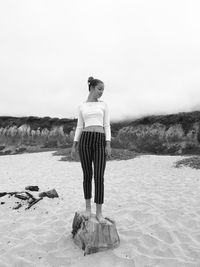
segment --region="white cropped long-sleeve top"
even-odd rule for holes
[[[84,128],[88,126],[97,125],[103,126],[104,128],[105,133],[106,141],[110,141],[111,140],[111,136],[110,119],[108,107],[106,103],[102,101],[99,101],[95,102],[84,102],[78,106],[78,115],[77,126],[75,132],[74,141],[79,141],[81,133],[83,129]]]

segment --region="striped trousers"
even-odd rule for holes
[[[83,170],[83,184],[84,198],[89,200],[92,196],[92,178],[94,172],[95,193],[94,202],[101,205],[104,201],[104,173],[106,164],[105,143],[106,145],[105,137],[105,133],[95,132],[90,132],[82,131],[79,142],[78,150],[80,158],[82,170]],[[93,162],[93,168],[91,167]]]

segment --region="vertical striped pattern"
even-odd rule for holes
[[[81,164],[83,171],[83,183],[84,195],[85,199],[90,199],[92,196],[92,173],[93,175],[92,166],[92,160],[91,141],[91,137],[90,133],[86,135],[86,132],[82,132],[79,143],[79,153]]]
[[[105,138],[105,134],[97,132],[85,132],[83,131],[80,138],[79,145],[79,154],[82,168],[83,172],[83,184],[84,196],[86,200],[92,197],[92,177],[93,173],[92,164],[93,162],[94,168],[95,193],[94,203],[101,204],[104,202],[104,173],[106,165],[105,144],[106,143]]]

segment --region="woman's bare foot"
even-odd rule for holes
[[[107,222],[105,218],[103,217],[102,212],[102,204],[96,204],[96,216],[97,220],[101,223],[106,223]]]
[[[96,214],[96,217],[99,222],[105,224],[107,223],[106,219],[103,217],[101,213],[100,214]]]
[[[91,210],[87,210],[87,209],[83,212],[83,216],[87,219],[91,218]]]

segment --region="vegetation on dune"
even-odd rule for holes
[[[21,125],[26,124],[30,126],[31,130],[37,130],[38,128],[42,129],[46,128],[46,129],[50,130],[55,126],[59,126],[63,125],[64,126],[63,129],[64,133],[69,133],[73,128],[76,124],[77,119],[71,119],[63,118],[63,119],[47,117],[38,117],[34,116],[24,117],[17,117],[5,116],[1,116],[0,119],[0,129],[1,127],[4,128],[14,126],[20,127]]]
[[[200,123],[200,111],[195,111],[193,112],[183,112],[175,114],[161,115],[156,115],[148,116],[129,122],[127,126],[136,126],[141,124],[146,125],[151,125],[155,123],[157,123],[162,124],[166,126],[166,129],[173,125],[178,124],[180,124],[182,127],[186,135],[190,129],[193,123],[198,122]]]
[[[176,162],[175,165],[176,168],[179,168],[185,166],[190,167],[196,169],[200,169],[200,157],[198,156],[192,156],[194,157],[185,158]]]
[[[146,116],[138,119],[116,122],[111,122],[111,132],[112,138],[111,143],[112,147],[116,153],[116,157],[113,153],[112,158],[129,158],[127,151],[135,153],[170,154],[200,154],[200,111],[196,111],[192,112],[183,112],[176,114]],[[77,123],[77,119],[42,117],[33,116],[25,117],[20,117],[2,116],[0,119],[0,155],[22,153],[27,152],[44,151],[70,148],[72,144],[75,129]],[[121,154],[120,150],[124,152]]]
[[[190,129],[193,123],[198,122],[200,123],[200,111],[196,111],[192,112],[183,112],[175,114],[162,115],[158,115],[146,116],[135,120],[123,121],[119,122],[111,123],[112,135],[115,136],[121,128],[129,126],[147,125],[151,125],[157,123],[165,125],[166,129],[175,124],[180,124],[184,131],[186,135]],[[33,116],[25,117],[18,117],[4,116],[0,116],[0,127],[4,128],[16,125],[18,127],[22,125],[22,124],[26,124],[30,125],[31,129],[36,129],[40,128],[42,129],[47,128],[49,131],[53,126],[57,126],[64,125],[64,132],[67,133],[75,127],[76,127],[77,119],[70,119],[66,118],[58,119],[60,118],[42,117]],[[200,143],[200,133],[198,137]]]

